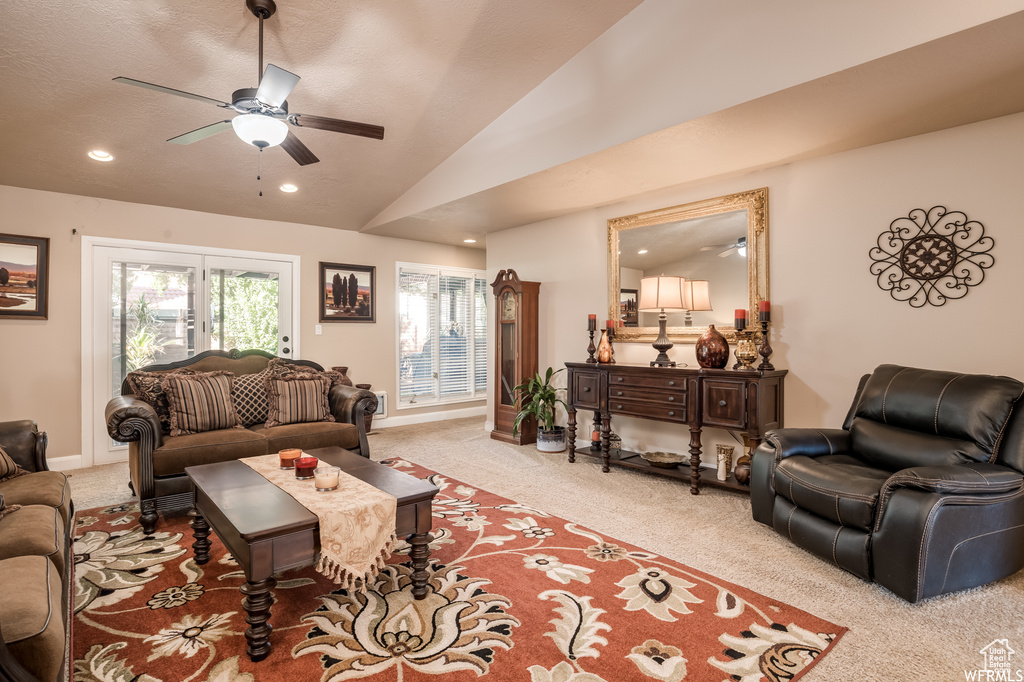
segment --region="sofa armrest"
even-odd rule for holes
[[[107,404],[105,411],[105,418],[108,434],[112,439],[122,442],[140,441],[140,452],[147,449],[150,453],[162,444],[162,433],[158,416],[151,405],[135,397],[122,395],[111,399]],[[148,448],[142,447],[144,443],[149,444]]]
[[[27,670],[21,664],[9,651],[0,631],[0,682],[39,682],[36,677]]]
[[[759,447],[768,447],[774,449],[774,457],[776,462],[786,457],[793,456],[804,456],[813,457],[843,453],[848,451],[850,443],[850,431],[839,429],[791,428],[769,430],[765,437],[765,442]]]
[[[47,433],[38,431],[36,422],[30,420],[0,421],[0,444],[15,462],[26,471],[48,471],[45,455],[47,443]]]
[[[369,448],[365,425],[364,415],[368,413],[372,414],[376,411],[378,404],[377,396],[371,391],[339,384],[332,387],[329,394],[329,402],[332,413],[337,422],[354,424],[358,429],[360,454],[369,458]]]

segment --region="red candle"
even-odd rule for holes
[[[746,319],[747,315],[747,309],[736,309],[734,315],[735,319]]]
[[[588,314],[588,331],[596,331],[596,314]]]
[[[306,456],[295,459],[295,475],[297,479],[302,480],[310,479],[314,478],[314,473],[319,461],[317,457]]]
[[[759,302],[759,312],[770,312],[771,308],[770,301],[764,300]]]
[[[610,320],[606,320],[606,329],[611,329],[613,326],[613,321],[609,319]]]

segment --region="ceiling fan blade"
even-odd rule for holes
[[[290,117],[294,125],[337,132],[382,140],[384,136],[384,128],[381,126],[325,117],[301,114],[297,114]]]
[[[230,120],[225,120],[208,125],[178,136],[166,140],[172,143],[184,145],[190,144],[223,131],[231,128],[232,124]]]
[[[280,107],[299,81],[301,77],[268,63],[255,96],[258,100],[271,107]]]
[[[230,105],[224,102],[203,96],[163,86],[124,77],[115,77],[113,81],[175,95],[200,101],[208,102],[220,107],[228,108]]]
[[[737,250],[738,247],[734,246],[725,250],[717,254],[721,259],[727,257]]]
[[[281,147],[301,166],[319,162],[319,160],[290,130],[285,139],[281,144]]]

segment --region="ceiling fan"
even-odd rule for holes
[[[725,249],[716,255],[723,258],[726,257],[739,250],[741,256],[746,256],[746,237],[741,237],[734,242],[712,245],[708,245],[701,247],[700,251],[706,251],[716,249]]]
[[[287,98],[301,77],[269,63],[263,71],[263,22],[276,12],[275,0],[246,0],[245,4],[249,11],[259,19],[259,80],[257,88],[242,88],[233,92],[230,103],[175,89],[125,77],[115,77],[114,81],[213,104],[218,107],[238,112],[234,118],[217,122],[169,139],[168,142],[185,145],[233,128],[240,139],[261,149],[279,145],[301,166],[319,162],[318,158],[289,130],[288,125],[331,131],[383,140],[385,129],[381,126],[325,117],[289,112]]]

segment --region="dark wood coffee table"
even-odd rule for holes
[[[286,570],[313,565],[320,551],[318,517],[260,474],[239,460],[185,468],[194,489],[194,507],[191,512],[196,564],[209,562],[210,530],[214,531],[243,569],[247,581],[240,587],[249,626],[245,633],[248,655],[253,662],[263,660],[271,652],[269,619],[273,598],[270,591],[276,584],[275,574]],[[312,455],[397,498],[396,534],[405,537],[411,546],[413,597],[423,599],[427,594],[429,547],[431,527],[431,503],[438,490],[435,486],[338,447],[309,450]]]

